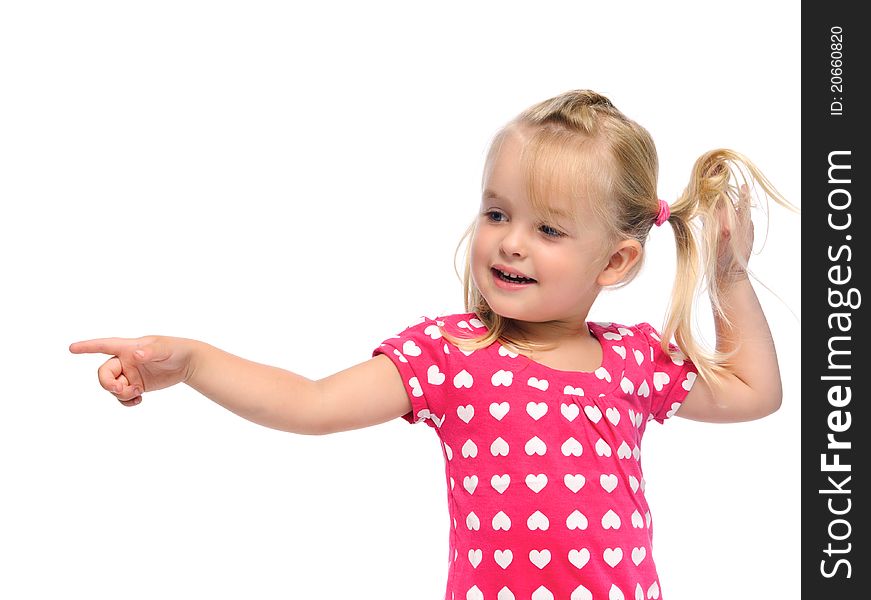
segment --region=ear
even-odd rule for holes
[[[615,285],[623,280],[633,267],[640,259],[643,251],[640,243],[636,240],[627,239],[619,241],[612,250],[607,263],[597,278],[597,283],[601,286]]]

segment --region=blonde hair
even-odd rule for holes
[[[482,186],[506,136],[519,134],[524,140],[521,156],[529,198],[535,211],[550,217],[547,199],[552,193],[567,194],[570,199],[588,198],[587,206],[605,226],[609,236],[606,252],[618,240],[633,239],[643,247],[660,209],[657,192],[658,162],[655,145],[647,130],[621,113],[606,97],[590,90],[573,90],[532,106],[510,121],[495,136],[486,158]],[[697,292],[704,286],[715,310],[730,327],[722,305],[719,287],[715,277],[719,234],[719,214],[725,206],[729,226],[735,223],[735,205],[740,193],[739,183],[757,183],[767,195],[790,210],[797,210],[780,195],[752,162],[733,150],[719,149],[705,153],[695,161],[687,188],[670,207],[669,222],[673,228],[677,251],[677,272],[660,342],[662,349],[673,355],[668,345],[673,336],[682,353],[695,364],[703,380],[715,386],[734,352],[706,351],[692,334],[692,311]],[[497,340],[512,348],[529,351],[545,347],[510,335],[511,320],[496,314],[475,286],[471,274],[471,244],[477,220],[471,224],[458,245],[468,238],[462,279],[466,312],[474,312],[488,328],[486,335],[475,338],[458,337],[443,331],[445,339],[465,349],[485,348]],[[615,288],[623,287],[635,278],[643,265],[644,251],[640,258]]]

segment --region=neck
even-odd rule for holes
[[[551,347],[557,347],[563,345],[566,341],[576,342],[583,337],[591,337],[584,318],[572,320],[559,320],[543,322],[529,322],[510,320],[505,331],[512,337],[521,340]]]

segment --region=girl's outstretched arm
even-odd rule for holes
[[[387,356],[380,355],[320,380],[312,380],[283,369],[246,360],[201,342],[195,345],[192,355],[190,373],[187,384],[215,402],[250,421],[277,430],[310,435],[321,435],[376,425],[393,419],[411,411],[412,407],[398,370]]]
[[[319,435],[379,424],[410,412],[412,407],[399,372],[388,356],[380,355],[321,380],[312,380],[283,369],[247,360],[200,341],[166,336],[147,336],[139,338],[104,338],[77,342],[70,345],[70,351],[76,354],[91,353],[107,354],[111,356],[97,371],[100,384],[126,406],[137,406],[142,400],[142,395],[180,383],[185,383],[230,411],[255,423],[271,428],[299,434]]]
[[[774,343],[766,318],[745,269],[753,244],[753,226],[750,216],[750,196],[744,186],[738,202],[734,229],[730,231],[725,218],[721,220],[721,244],[716,277],[720,301],[726,320],[714,309],[717,350],[723,352],[737,351],[726,366],[727,372],[720,380],[721,386],[711,386],[699,377],[676,414],[689,419],[719,423],[748,421],[764,417],[776,411],[781,405],[782,385]],[[734,253],[739,253],[744,261],[737,260]]]

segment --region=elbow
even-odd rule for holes
[[[782,405],[782,397],[783,395],[781,386],[779,384],[776,388],[771,390],[761,398],[758,404],[760,408],[760,413],[758,418],[763,418],[772,415],[780,409]]]
[[[778,394],[778,395],[771,397],[769,401],[767,406],[767,410],[763,416],[769,416],[773,414],[779,410],[782,404],[782,394]]]

